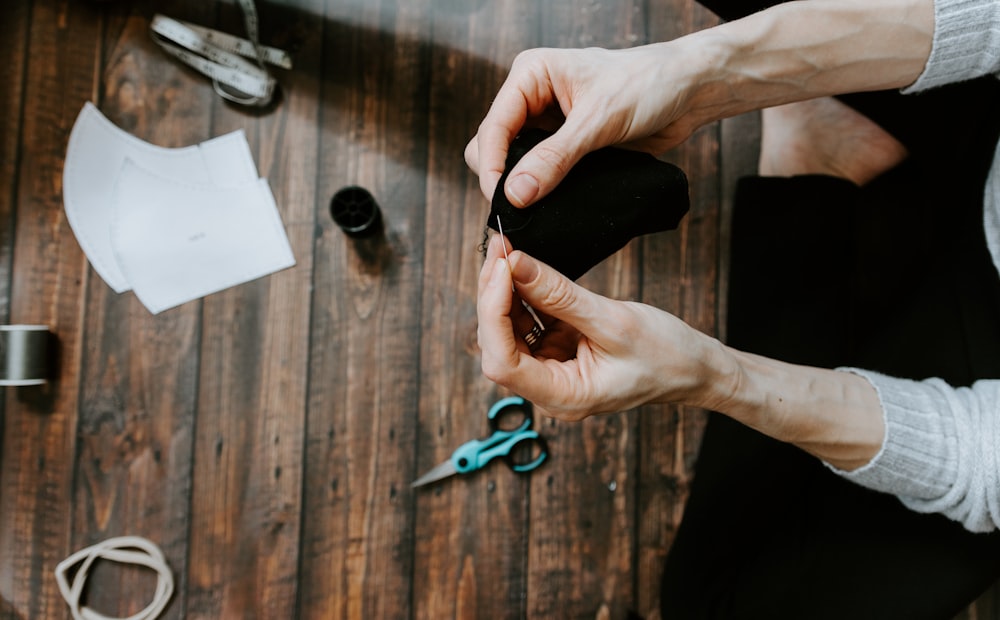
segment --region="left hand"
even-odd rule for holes
[[[483,372],[490,379],[529,400],[545,415],[575,421],[594,414],[622,411],[651,401],[676,402],[705,406],[709,395],[719,386],[717,366],[724,348],[718,341],[694,329],[672,315],[644,304],[612,300],[588,291],[546,265],[521,252],[511,252],[508,265],[503,257],[501,243],[506,242],[498,234],[491,239],[479,282],[478,304],[479,332]],[[533,321],[516,296],[521,298],[544,317],[546,328],[541,345],[532,353],[523,340]],[[512,281],[518,293],[512,292]]]
[[[524,127],[542,127],[554,133],[530,150],[511,170],[504,190],[510,203],[522,208],[550,193],[585,154],[612,144],[657,155],[685,140],[704,120],[692,116],[686,106],[701,77],[701,54],[685,54],[669,43],[617,50],[588,49],[533,49],[519,54],[488,112],[465,151],[466,162],[479,177],[483,194],[491,200],[503,172],[510,142]]]

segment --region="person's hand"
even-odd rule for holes
[[[687,138],[699,124],[683,114],[686,84],[693,81],[692,72],[667,51],[668,43],[621,50],[589,49],[536,49],[523,52],[515,59],[510,72],[465,153],[467,164],[479,175],[482,192],[490,200],[503,171],[510,141],[526,126],[538,126],[557,131],[524,156],[509,176],[505,188],[508,199],[516,206],[526,206],[550,192],[585,153],[610,145],[620,145],[658,155]],[[689,57],[687,67],[697,64]]]
[[[688,138],[696,129],[710,122],[752,110],[837,94],[908,86],[920,75],[931,50],[934,28],[934,3],[930,0],[821,0],[783,3],[752,15],[666,42],[621,50],[587,49],[540,49],[525,51],[515,59],[510,72],[464,155],[471,169],[479,175],[481,190],[491,200],[502,173],[511,140],[524,128],[537,126],[557,131],[526,154],[509,174],[504,190],[512,205],[524,207],[549,193],[584,154],[605,146],[618,145],[659,155]]]
[[[719,342],[694,329],[672,315],[643,304],[608,299],[584,289],[541,262],[517,250],[509,255],[509,267],[502,254],[502,236],[492,237],[479,281],[478,305],[479,333],[483,373],[490,379],[531,401],[545,415],[574,421],[595,414],[621,411],[652,401],[708,405],[704,396],[720,385],[715,370],[723,347]],[[547,328],[536,350],[530,350],[523,338],[534,322],[518,297],[540,313]],[[512,281],[518,292],[512,292]]]
[[[694,329],[676,317],[647,305],[608,299],[583,288],[521,251],[510,252],[509,267],[502,254],[502,237],[493,236],[479,280],[477,309],[483,372],[489,379],[531,401],[543,415],[566,420],[579,420],[594,414],[623,411],[648,402],[671,402],[718,411],[779,440],[790,442],[841,469],[851,470],[864,465],[880,450],[885,434],[880,399],[866,379],[852,373],[794,365],[731,349],[717,340]],[[534,322],[520,298],[540,313],[547,328],[537,346],[530,350],[524,339]]]

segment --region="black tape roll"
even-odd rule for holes
[[[2,325],[0,329],[0,386],[23,386],[43,384],[48,380],[49,364],[48,358],[50,333],[46,325]]]
[[[675,229],[689,209],[688,182],[682,170],[649,154],[609,147],[590,153],[582,158],[555,190],[531,206],[519,210],[506,199],[503,187],[509,172],[521,157],[551,133],[535,129],[520,133],[510,145],[505,170],[494,195],[487,226],[498,231],[497,218],[499,214],[504,232],[513,246],[544,262],[574,280],[623,247],[636,236]]]

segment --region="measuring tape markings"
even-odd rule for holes
[[[150,28],[152,38],[164,51],[212,79],[217,93],[229,100],[247,105],[265,106],[271,101],[277,82],[265,69],[265,63],[287,69],[292,67],[291,59],[288,53],[276,48],[260,45],[258,38],[258,19],[252,0],[240,0],[239,4],[243,10],[249,40],[158,14],[153,17]],[[250,58],[256,61],[256,65],[243,59]],[[228,86],[230,90],[225,89],[222,85]]]

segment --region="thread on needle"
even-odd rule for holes
[[[513,282],[513,275],[512,268],[509,262],[509,258],[506,246],[506,242],[504,238],[502,227],[499,214],[497,214],[498,231],[501,235],[501,241],[505,257],[505,261],[507,265],[512,278],[512,292],[516,292]]]

